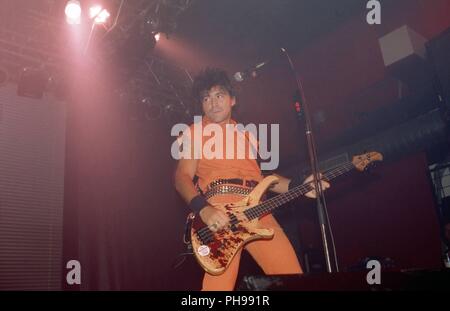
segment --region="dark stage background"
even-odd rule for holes
[[[304,130],[292,107],[296,84],[286,58],[279,51],[281,47],[287,48],[303,81],[304,93],[310,108],[319,159],[329,159],[340,147],[362,154],[368,145],[385,154],[385,160],[367,172],[354,172],[335,181],[326,196],[341,271],[362,271],[366,258],[378,258],[394,270],[440,269],[442,265],[442,224],[429,167],[448,156],[447,115],[438,113],[436,86],[425,70],[419,74],[427,82],[410,84],[395,76],[395,68],[386,68],[378,39],[405,25],[428,40],[434,39],[450,28],[450,0],[410,0],[382,1],[382,21],[380,25],[368,25],[366,1],[354,0],[327,1],[267,0],[252,0],[128,1],[118,27],[110,32],[99,25],[88,42],[90,27],[82,24],[79,28],[66,25],[64,18],[65,1],[16,1],[2,0],[0,6],[0,74],[11,57],[24,52],[4,43],[20,39],[9,34],[18,31],[28,32],[25,43],[36,58],[43,53],[31,41],[40,38],[40,30],[45,29],[41,44],[56,47],[59,57],[51,57],[44,62],[63,69],[54,77],[52,89],[64,104],[65,126],[64,201],[63,214],[54,216],[62,221],[63,241],[51,237],[55,248],[61,252],[61,268],[51,262],[53,280],[61,275],[61,287],[65,290],[199,290],[203,272],[192,256],[187,256],[181,265],[179,254],[186,251],[182,238],[188,209],[174,189],[173,176],[176,163],[171,157],[171,126],[178,121],[191,122],[192,102],[185,101],[185,88],[168,84],[168,88],[177,98],[151,112],[144,99],[169,96],[155,92],[162,84],[155,73],[163,74],[167,64],[183,68],[189,89],[189,77],[205,67],[223,67],[230,75],[269,59],[269,63],[258,72],[258,76],[236,84],[238,109],[236,119],[243,124],[280,124],[280,165],[277,171],[289,177],[308,171],[308,156]],[[314,201],[302,198],[288,204],[276,214],[291,239],[306,271],[322,273],[324,268],[319,231]],[[119,47],[112,44],[142,30],[131,21],[153,3],[190,3],[177,17],[177,25],[150,48],[139,49],[141,38],[132,36]],[[412,121],[429,112],[443,136],[437,144],[429,138],[431,131],[417,129]],[[75,259],[81,263],[81,285],[68,285],[66,262]],[[244,254],[237,284],[246,276],[262,274],[249,256]],[[21,24],[20,10],[29,5],[37,9],[48,6],[53,9]],[[23,288],[13,278],[35,268],[30,260],[24,271],[8,272],[8,278],[0,287]],[[116,13],[121,0],[100,1]],[[6,238],[0,239],[3,255],[14,248]],[[375,136],[383,134],[385,147],[378,149]],[[21,55],[21,65],[30,65],[31,55]],[[12,256],[0,262],[0,269],[7,269]],[[0,221],[6,205],[0,196]],[[405,139],[398,138],[401,124],[405,130]],[[131,56],[146,58],[147,62],[136,62]],[[4,99],[0,91],[0,122]],[[177,115],[170,114],[180,107],[187,110]],[[49,224],[42,231],[58,232]],[[44,246],[38,249],[45,256],[48,251]],[[122,33],[123,25],[135,25]],[[35,126],[48,129],[47,125],[36,122]],[[54,26],[61,32],[46,31]],[[365,139],[367,143],[349,148]],[[94,1],[81,1],[86,7]],[[34,221],[27,213],[25,221]],[[44,14],[54,18],[47,22]],[[17,76],[10,78],[16,82],[21,79]],[[14,217],[22,212],[12,210]],[[58,172],[63,176],[62,163]]]
[[[170,135],[170,126],[162,119],[150,122],[129,119],[130,108],[118,100],[118,95],[111,91],[118,82],[111,79],[116,73],[113,67],[98,68],[94,71],[87,64],[81,64],[73,75],[72,100],[68,106],[64,214],[64,260],[77,259],[82,263],[82,290],[173,290],[200,289],[202,272],[191,256],[176,270],[171,266],[178,254],[184,251],[182,239],[187,208],[175,192],[172,181],[175,162],[171,159],[170,150],[173,139]],[[450,26],[450,2],[446,0],[401,0],[383,5],[382,25],[371,26],[366,23],[364,6],[348,0],[342,5],[298,5],[295,10],[289,9],[287,1],[250,1],[246,4],[236,1],[199,1],[180,17],[179,30],[171,39],[157,46],[155,53],[169,61],[182,63],[194,72],[205,66],[222,66],[231,74],[271,55],[277,47],[286,46],[291,50],[298,69],[303,78],[305,93],[315,118],[314,127],[319,154],[332,150],[334,140],[350,128],[364,124],[373,109],[395,104],[399,97],[398,82],[387,74],[378,43],[380,37],[405,24],[428,39],[432,39]],[[425,152],[416,153],[389,160],[369,172],[361,174],[355,173],[336,181],[326,195],[341,269],[353,270],[367,257],[390,258],[397,269],[441,268],[439,227]],[[244,123],[279,123],[281,132],[280,149],[280,170],[287,172],[307,159],[305,140],[291,105],[295,84],[286,61],[280,56],[257,77],[239,85],[240,120]],[[313,202],[301,198],[278,214],[290,235],[301,258],[307,254],[313,258],[321,248]],[[244,257],[240,277],[259,272],[249,257]],[[272,20],[280,21],[271,27],[263,22]],[[259,13],[252,10],[261,5]],[[63,285],[66,290],[76,287]]]

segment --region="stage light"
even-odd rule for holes
[[[92,6],[89,10],[89,15],[91,19],[97,17],[102,10],[102,7],[99,5],[94,5],[96,6]]]
[[[66,5],[65,10],[66,20],[68,24],[80,24],[81,22],[81,6],[79,1],[75,0],[69,0]]]
[[[105,23],[110,16],[110,13],[105,9],[103,9],[95,18],[95,23],[100,24]]]
[[[156,33],[154,36],[156,41],[158,42],[160,40],[161,34],[160,33]]]

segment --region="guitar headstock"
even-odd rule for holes
[[[357,169],[361,171],[366,170],[367,166],[374,162],[383,160],[383,157],[381,153],[377,152],[370,152],[368,153],[367,153],[355,156],[352,159],[352,163],[355,167]]]

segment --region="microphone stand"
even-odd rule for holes
[[[326,210],[326,204],[324,194],[320,180],[320,173],[312,128],[311,120],[307,103],[304,95],[303,88],[299,74],[296,70],[291,58],[285,48],[281,48],[282,51],[286,56],[289,62],[291,68],[295,76],[298,90],[303,105],[306,131],[306,135],[311,168],[314,179],[314,183],[316,194],[317,209],[321,235],[322,239],[323,247],[327,270],[330,273],[339,271],[335,248],[327,211]],[[334,260],[333,265],[332,264],[329,247],[328,236],[329,234],[332,240]],[[297,115],[300,121],[301,116],[297,110]]]

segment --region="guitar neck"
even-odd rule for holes
[[[244,212],[247,218],[251,220],[261,217],[263,215],[271,213],[275,209],[284,204],[299,197],[304,195],[314,189],[313,182],[307,184],[301,185],[294,188],[285,193],[276,196],[260,204],[248,209]],[[330,181],[350,171],[355,167],[352,162],[348,162],[334,169],[332,169],[322,174],[322,178],[327,181]]]

